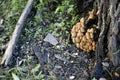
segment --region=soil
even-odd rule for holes
[[[47,76],[56,76],[57,80],[90,80],[90,79],[92,72],[95,59],[94,56],[94,52],[92,53],[86,53],[83,51],[75,47],[73,43],[72,45],[72,42],[69,42],[67,46],[65,46],[66,42],[66,39],[64,35],[58,38],[57,39],[59,43],[56,45],[55,46],[51,44],[48,42],[43,41],[42,39],[45,38],[45,35],[42,35],[41,39],[30,39],[26,37],[26,38],[23,42],[22,40],[22,44],[20,44],[20,46],[18,42],[18,46],[16,49],[15,56],[17,52],[19,55],[20,53],[18,64],[22,59],[26,59],[27,54],[28,55],[32,57],[31,61],[30,62],[31,67],[35,66],[35,65],[40,63],[41,66],[40,71],[42,74],[46,75],[45,79],[46,78],[47,80]],[[24,63],[21,65],[25,65]],[[43,28],[46,29],[47,27]],[[62,32],[63,31],[59,32],[62,33]]]
[[[62,36],[55,38],[57,39],[59,43],[57,45],[53,45],[48,42],[43,41],[44,37],[45,39],[46,34],[42,35],[41,34],[39,38],[32,38],[26,35],[25,31],[23,31],[19,41],[17,45],[14,54],[13,52],[13,56],[9,64],[9,66],[11,66],[16,65],[21,67],[25,66],[29,66],[30,69],[36,66],[36,64],[40,64],[41,66],[39,71],[37,72],[40,72],[45,75],[44,79],[47,80],[48,80],[48,76],[51,76],[56,77],[55,80],[91,80],[91,77],[93,73],[94,65],[96,61],[95,56],[95,52],[93,52],[87,53],[78,48],[76,48],[74,44],[70,41],[68,42],[67,46],[65,45],[66,43],[67,38],[66,37],[67,34],[69,34],[69,31],[64,32],[66,35],[61,34],[63,35]],[[49,25],[49,23],[45,21],[45,18],[42,23],[38,24],[41,25],[43,30],[49,28],[44,26],[46,25]],[[30,16],[34,17],[36,12],[37,11],[33,10],[28,18],[29,19],[33,21],[35,21]],[[31,33],[34,33],[37,29],[34,27],[27,27],[30,31],[31,29]],[[52,15],[51,18],[54,19],[54,20],[50,20],[50,23],[55,23],[55,20],[57,17],[56,18],[51,14]],[[28,57],[30,58],[29,63],[27,63],[23,60],[28,59]],[[59,33],[63,33],[62,31],[59,31]],[[29,34],[32,36],[35,34],[33,34]],[[55,31],[50,31],[51,33]],[[53,80],[53,78],[50,79]],[[24,35],[24,39],[23,37]],[[29,20],[28,21],[29,23]],[[27,24],[27,21],[26,22]]]

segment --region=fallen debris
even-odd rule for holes
[[[48,57],[47,53],[43,52],[44,53],[40,53],[40,50],[38,46],[34,46],[36,47],[33,47],[34,52],[39,61],[41,65],[42,66],[48,62]]]
[[[17,23],[14,31],[11,39],[8,44],[8,46],[3,57],[1,64],[4,64],[4,62],[6,66],[7,65],[10,59],[15,48],[16,44],[18,41],[18,39],[21,33],[21,31],[23,27],[25,21],[32,8],[32,7],[34,0],[28,0],[28,2],[20,17]]]
[[[44,41],[48,42],[53,45],[59,44],[58,43],[57,39],[52,35],[53,34],[48,33],[44,40]]]

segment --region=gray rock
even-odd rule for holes
[[[4,24],[3,23],[3,19],[0,19],[0,25]]]
[[[108,80],[105,78],[101,78],[98,80]]]
[[[63,67],[59,65],[55,65],[55,68],[59,69]]]
[[[69,76],[69,79],[72,80],[76,77],[74,76]]]
[[[102,62],[102,65],[106,67],[109,67],[109,63],[107,62]]]
[[[18,62],[18,66],[21,66],[23,62],[22,60]]]
[[[57,39],[52,35],[53,34],[48,33],[44,40],[44,41],[48,42],[53,45],[59,44],[58,43]]]

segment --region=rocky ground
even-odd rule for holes
[[[33,78],[36,80],[91,80],[92,75],[93,77],[94,68],[96,69],[100,69],[102,72],[101,68],[102,66],[100,65],[96,68],[94,67],[97,60],[96,58],[95,60],[95,52],[86,53],[80,49],[75,47],[71,40],[70,33],[72,26],[78,22],[81,16],[87,14],[83,12],[80,17],[77,15],[73,17],[73,15],[69,14],[63,10],[63,12],[55,11],[57,4],[55,7],[54,4],[56,3],[52,2],[50,4],[41,8],[40,9],[41,5],[38,5],[38,7],[33,9],[28,17],[26,21],[24,30],[23,30],[12,57],[11,61],[9,62],[9,66],[10,68],[3,66],[1,66],[1,70],[3,67],[6,71],[0,74],[5,75],[7,70],[11,73],[15,72],[19,78],[27,80],[32,80]],[[107,71],[105,75],[111,75],[111,71],[109,71],[109,69],[111,65],[109,61],[110,60],[106,58],[102,64],[103,66],[104,64],[105,71]],[[4,51],[5,50],[1,50],[1,56],[3,55]],[[9,42],[9,38],[6,38],[5,42],[6,44],[8,40]],[[98,77],[99,72],[95,73]],[[4,77],[3,75],[3,79],[1,76],[0,78],[4,80]],[[109,80],[110,76],[107,80]],[[10,75],[11,74],[7,75],[10,76]],[[64,3],[59,3],[62,4]],[[104,74],[99,74],[102,75]],[[92,79],[95,80],[97,79]]]

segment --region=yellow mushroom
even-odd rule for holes
[[[76,32],[72,32],[71,36],[72,34],[72,37],[76,37],[77,35],[77,33]]]
[[[94,37],[93,33],[90,33],[90,38],[93,39]]]
[[[93,13],[95,12],[94,11],[90,11],[89,14],[89,16],[87,20],[84,19],[86,18],[82,17],[80,20],[80,22],[76,23],[73,27],[71,31],[71,37],[73,42],[77,48],[81,48],[82,50],[86,52],[95,51],[96,49],[96,42],[94,40],[94,36],[95,38],[94,34],[96,33],[96,28],[94,28],[91,26],[87,28],[86,27],[85,24],[86,26],[86,21],[93,18],[97,15]],[[86,29],[88,30],[86,32],[85,28]]]
[[[94,10],[90,11],[89,10],[89,15],[88,20],[91,19],[93,19],[95,17]]]
[[[81,27],[85,27],[85,18],[82,18],[80,19]]]
[[[72,42],[75,43],[75,38],[72,38]]]
[[[76,37],[75,40],[76,43],[79,43],[80,41],[79,37]]]
[[[90,39],[90,33],[88,32],[87,31],[86,35],[85,35],[88,40]]]
[[[86,31],[85,30],[82,26],[80,29],[82,33]]]
[[[78,43],[76,43],[76,47],[79,48],[80,48],[80,44]]]

